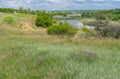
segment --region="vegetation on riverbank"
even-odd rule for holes
[[[119,79],[120,77],[120,63],[120,41],[119,39],[109,38],[104,38],[96,36],[96,31],[91,30],[86,28],[78,29],[80,30],[75,31],[75,35],[69,38],[66,36],[58,37],[58,35],[49,35],[46,28],[39,27],[35,26],[36,16],[37,15],[23,14],[19,13],[15,14],[9,13],[0,13],[0,72],[0,79],[81,79],[112,79]],[[47,26],[49,27],[47,28],[51,27],[53,26]],[[72,29],[73,31],[73,28],[69,28]]]

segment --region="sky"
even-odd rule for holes
[[[20,7],[29,8],[35,10],[94,10],[105,9],[109,9],[120,8],[120,0],[0,0],[0,7],[5,7],[16,8]]]

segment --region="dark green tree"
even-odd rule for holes
[[[52,25],[53,23],[52,17],[51,14],[43,12],[41,12],[37,14],[37,18],[35,23],[37,27],[38,26],[39,28],[39,26],[42,27],[47,27]]]

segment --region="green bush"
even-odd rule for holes
[[[80,29],[84,32],[91,32],[91,29],[88,29],[87,27],[83,27]]]
[[[118,14],[116,14],[112,16],[112,20],[115,21],[116,21],[120,20],[120,15]]]
[[[70,26],[70,24],[66,23],[65,24],[61,24],[52,26],[47,28],[48,34],[62,35],[71,35],[69,36],[76,34],[78,29],[74,27]]]
[[[85,31],[85,36],[88,36],[86,37],[91,36],[95,36],[95,34],[93,30],[91,29],[89,29],[85,27],[81,28],[81,29],[84,33]]]
[[[12,17],[5,17],[3,21],[6,23],[10,24],[14,22],[16,20]]]
[[[108,24],[108,26],[105,26],[101,28],[101,30],[104,34],[105,37],[112,37],[117,39],[120,38],[120,25],[118,24]]]
[[[47,27],[52,25],[52,22],[53,24],[52,18],[49,14],[45,13],[42,13],[38,15],[36,20],[35,25],[39,27]]]
[[[96,24],[95,27],[96,25],[96,30],[98,34],[99,35],[105,38],[106,37],[110,37],[118,39],[120,38],[120,24],[115,24],[117,23],[113,24],[115,23],[111,23],[107,20],[100,20],[94,24]]]

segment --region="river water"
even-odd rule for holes
[[[85,25],[78,20],[63,20],[60,22],[65,23],[66,21],[73,26],[78,27],[80,30],[83,26],[84,27],[91,29],[94,29],[94,26],[91,26]]]

